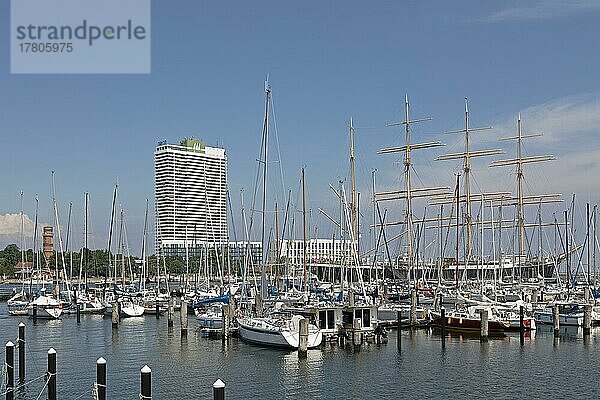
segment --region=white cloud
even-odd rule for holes
[[[20,213],[12,214],[8,213],[0,216],[0,235],[5,236],[13,236],[21,234],[21,217]],[[24,233],[25,237],[33,237],[34,222],[25,214],[23,219]]]
[[[524,156],[539,155],[554,155],[558,160],[536,164],[526,164],[525,177],[534,192],[561,192],[568,198],[571,193],[577,193],[579,198],[588,199],[593,202],[598,201],[598,194],[594,192],[600,183],[600,96],[587,94],[558,99],[525,108],[521,112],[523,134],[543,133],[543,136],[524,140]],[[494,134],[486,140],[485,147],[498,146],[498,138],[516,135],[517,117],[518,110],[495,125]],[[501,144],[508,154],[498,158],[515,158],[515,143],[512,141]]]
[[[575,15],[600,9],[600,1],[594,0],[535,0],[537,1],[519,2],[515,5],[507,7],[489,15],[483,17],[480,21],[487,22],[500,22],[520,20],[548,19],[561,17]]]
[[[534,139],[538,143],[561,152],[571,150],[575,147],[581,147],[587,139],[597,145],[600,129],[600,98],[596,95],[580,95],[559,99],[528,107],[521,111],[523,134],[534,133],[543,133],[543,137]],[[516,132],[517,117],[516,113],[495,125],[494,131],[500,136],[514,136]],[[570,147],[562,147],[558,145],[570,142]]]

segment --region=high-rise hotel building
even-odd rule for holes
[[[228,241],[227,220],[227,158],[224,149],[209,147],[199,140],[186,138],[176,145],[159,142],[155,151],[155,204],[156,254],[161,254],[166,256],[185,255],[186,247],[201,246],[226,245]]]

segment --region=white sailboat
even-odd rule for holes
[[[62,314],[62,306],[61,302],[56,299],[45,294],[45,289],[42,289],[39,296],[34,299],[28,306],[28,313],[29,317],[41,319],[58,319]]]
[[[272,347],[277,347],[299,349],[300,334],[299,332],[300,320],[305,318],[295,314],[291,319],[282,319],[253,317],[244,317],[238,319],[239,329],[239,335],[242,340],[249,343]],[[321,343],[323,338],[321,330],[315,324],[308,324],[308,349],[318,347]]]
[[[120,311],[121,317],[138,317],[143,316],[144,312],[144,308],[142,305],[138,304],[129,298],[121,298],[120,301]]]
[[[201,310],[197,308],[194,311],[200,327],[202,328],[215,329],[222,329],[222,303],[212,305],[212,306],[205,310]]]
[[[28,309],[29,301],[24,291],[18,292],[14,295],[7,301],[8,311],[9,315],[18,316],[28,315]]]

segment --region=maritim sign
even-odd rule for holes
[[[46,73],[124,73],[145,74],[150,73],[151,58],[150,53],[150,0],[11,0],[11,74]]]

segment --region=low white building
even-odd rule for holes
[[[347,240],[323,239],[307,239],[306,263],[311,264],[348,264],[355,257],[351,242]],[[284,240],[280,252],[282,259],[286,259],[291,264],[296,265],[300,265],[304,263],[304,240]]]

